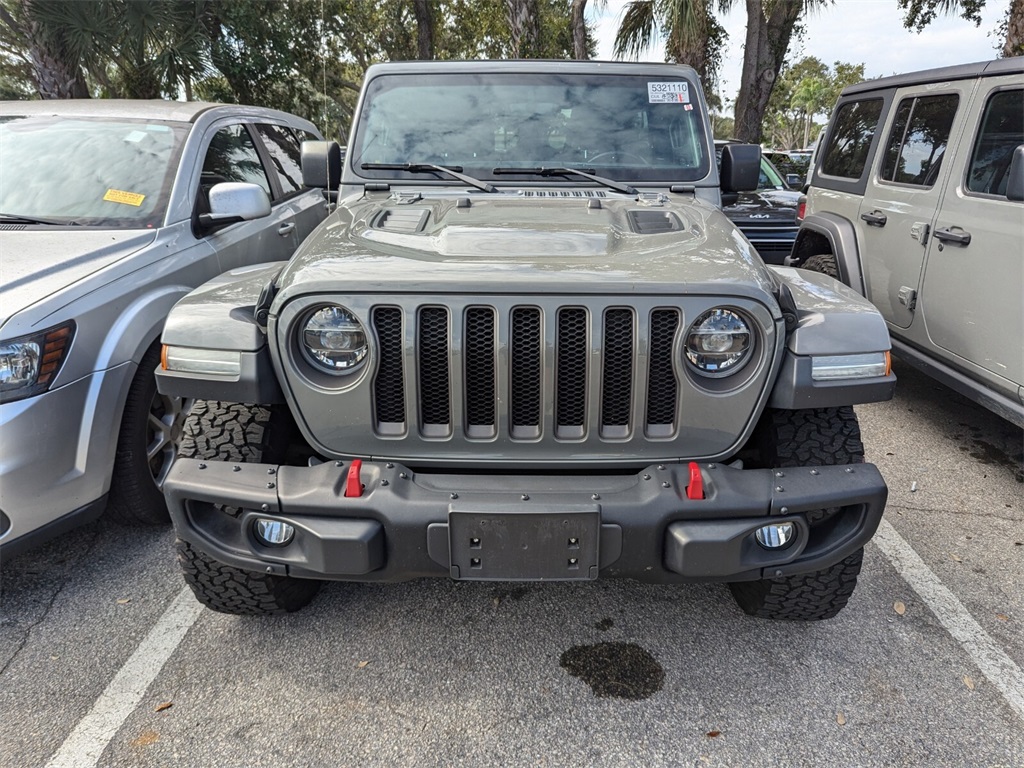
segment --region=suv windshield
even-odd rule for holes
[[[583,168],[612,179],[627,181],[697,181],[708,175],[707,141],[695,84],[679,77],[624,75],[582,75],[577,72],[570,75],[527,73],[433,74],[378,77],[368,84],[363,109],[348,156],[358,176],[379,179],[413,178],[410,173],[398,169],[364,168],[364,164],[430,163],[461,168],[477,179],[508,178],[511,168]]]
[[[3,117],[0,121],[0,216],[45,220],[49,223],[125,227],[154,227],[162,224],[177,157],[188,128],[187,124],[116,119],[45,117]]]

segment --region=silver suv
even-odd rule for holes
[[[338,191],[338,207],[288,262],[225,275],[181,300],[168,317],[159,389],[169,396],[199,399],[186,424],[182,450],[165,484],[183,573],[199,600],[217,611],[260,614],[295,610],[311,600],[322,580],[387,582],[435,575],[464,580],[566,580],[629,577],[651,582],[724,581],[747,612],[773,618],[822,619],[838,613],[853,593],[864,545],[878,526],[887,491],[864,452],[852,404],[890,398],[893,388],[884,322],[864,299],[830,277],[765,264],[720,208],[721,195],[757,187],[760,151],[755,145],[727,145],[718,171],[702,91],[693,69],[668,65],[508,61],[377,65],[367,75],[343,164],[335,145],[307,143],[303,163],[308,182]]]
[[[327,215],[322,191],[302,188],[299,143],[322,136],[312,124],[287,113],[241,106],[150,101],[80,100],[0,103],[0,507],[0,550],[4,556],[97,516],[107,505],[122,520],[160,521],[168,518],[160,488],[175,454],[187,402],[157,394],[153,374],[161,356],[158,340],[167,312],[180,297],[221,272],[263,260],[288,258],[306,235]]]
[[[886,319],[897,355],[1015,424],[1024,426],[1024,141],[1024,57],[926,71],[870,81],[845,89],[838,102],[817,157],[803,221],[791,259],[786,262],[836,276],[872,301]]]

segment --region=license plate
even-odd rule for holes
[[[544,580],[589,580],[597,578],[599,563],[600,513],[595,509],[577,511],[481,513],[454,510],[449,512],[449,528],[452,578],[461,580],[539,581]]]

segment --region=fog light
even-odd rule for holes
[[[755,536],[759,544],[768,549],[780,549],[785,547],[790,544],[796,533],[796,529],[793,523],[787,522],[786,523],[770,524],[757,529]]]
[[[255,523],[254,529],[256,538],[263,544],[270,546],[283,546],[289,543],[294,537],[294,529],[292,525],[281,521],[265,518],[258,518]]]

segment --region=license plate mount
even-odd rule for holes
[[[597,579],[599,567],[599,547],[601,524],[599,509],[517,512],[478,512],[455,510],[449,511],[451,577],[458,580],[504,581],[568,581]]]

